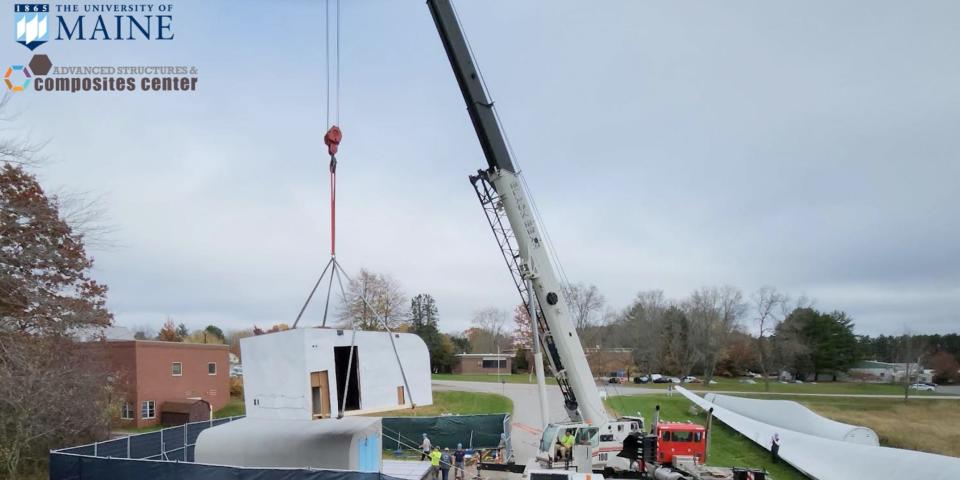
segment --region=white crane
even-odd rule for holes
[[[524,305],[536,304],[532,317],[539,325],[539,340],[545,351],[553,374],[559,384],[570,422],[549,424],[542,435],[539,458],[549,464],[556,458],[554,448],[558,435],[570,430],[576,432],[577,443],[590,442],[593,446],[593,465],[595,469],[613,468],[626,469],[629,465],[626,460],[615,456],[620,449],[623,439],[632,431],[643,430],[642,418],[611,419],[606,412],[564,298],[562,287],[527,193],[512,160],[507,144],[453,8],[449,0],[427,0],[428,4],[489,167],[470,177],[521,297]],[[527,287],[527,281],[534,286],[531,293]]]

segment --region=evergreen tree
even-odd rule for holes
[[[411,299],[409,318],[410,322],[410,332],[419,336],[427,346],[430,353],[431,369],[434,373],[450,372],[454,359],[454,345],[450,338],[439,331],[438,326],[439,317],[436,302],[430,294],[419,294]]]

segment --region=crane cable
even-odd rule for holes
[[[297,326],[327,272],[329,271],[329,281],[324,308],[322,326],[326,326],[333,283],[335,276],[343,299],[347,297],[341,276],[341,272],[349,284],[352,280],[336,259],[336,173],[338,148],[342,138],[342,132],[339,127],[340,117],[340,72],[341,68],[340,55],[340,33],[341,27],[340,0],[336,0],[334,42],[331,42],[331,23],[330,0],[325,0],[325,7],[326,125],[328,129],[323,138],[330,158],[329,167],[330,189],[331,229],[330,259],[300,310],[292,328]],[[415,410],[416,405],[396,343],[394,339],[395,335],[387,323],[386,319],[371,307],[371,303],[364,294],[359,297],[364,305],[372,310],[380,325],[387,333],[398,366],[405,391],[410,392],[410,407]],[[355,320],[351,322],[352,332],[347,367],[347,372],[351,371],[355,360],[354,351],[356,340],[357,325]],[[337,418],[343,418],[348,398],[351,389],[346,388],[340,403]],[[333,69],[331,69],[331,49],[334,56]]]
[[[330,159],[329,168],[330,179],[331,221],[331,257],[335,257],[336,235],[335,237],[336,217],[336,171],[337,161],[336,156],[339,145],[342,140],[342,132],[339,127],[340,107],[340,0],[336,0],[336,21],[334,37],[335,41],[334,51],[335,59],[335,90],[333,94],[335,105],[333,118],[335,122],[331,123],[331,44],[330,25],[331,21],[330,8],[330,0],[326,0],[325,5],[326,12],[325,23],[326,40],[325,45],[326,80],[326,125],[328,129],[324,137]]]

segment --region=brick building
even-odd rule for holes
[[[117,422],[121,427],[140,428],[159,423],[165,402],[182,402],[192,399],[202,399],[209,403],[212,409],[216,410],[226,405],[230,401],[228,347],[224,345],[132,340],[128,341],[105,341],[89,343],[91,348],[102,349],[111,371],[115,373],[121,387],[118,395],[126,399],[120,399]]]
[[[510,374],[512,367],[514,357],[514,353],[470,354],[463,353],[457,354],[458,360],[453,367],[453,373],[460,374]]]

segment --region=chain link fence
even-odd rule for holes
[[[198,436],[205,429],[243,418],[243,416],[235,416],[198,422],[187,423],[180,426],[165,428],[157,431],[139,434],[81,446],[66,448],[52,451],[51,455],[66,454],[107,458],[138,459],[171,461],[194,462],[193,450]]]

